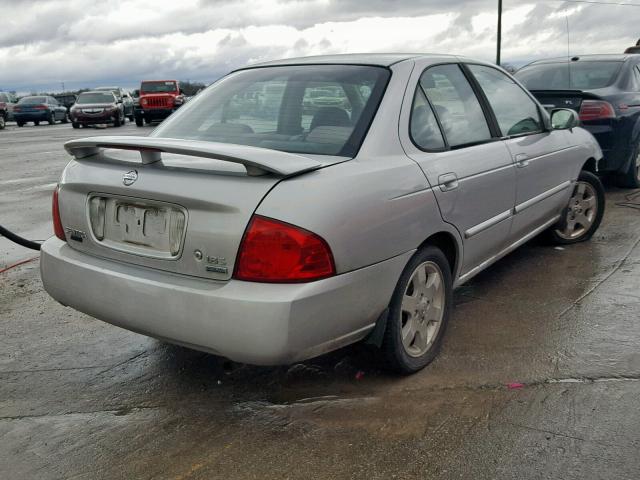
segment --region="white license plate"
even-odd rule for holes
[[[92,224],[99,224],[103,220],[96,221],[97,211],[104,212],[104,230],[98,241],[111,248],[128,252],[161,257],[175,257],[179,254],[184,234],[186,216],[184,211],[179,207],[157,202],[123,200],[119,198],[99,196],[91,198],[99,198],[104,201],[104,209],[90,210]]]

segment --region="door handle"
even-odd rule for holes
[[[438,180],[441,191],[445,192],[453,190],[458,188],[459,184],[457,176],[455,173],[448,173],[438,176]]]
[[[516,166],[520,168],[523,168],[529,165],[529,156],[521,153],[522,154],[517,154],[515,157]]]

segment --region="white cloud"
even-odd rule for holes
[[[228,71],[248,63],[286,57],[333,53],[389,51],[456,53],[488,60],[494,59],[496,18],[495,1],[483,0],[416,1],[362,0],[250,0],[206,2],[199,0],[112,0],[108,1],[80,0],[0,1],[0,11],[7,14],[0,35],[0,88],[34,89],[57,88],[63,80],[72,89],[106,82],[132,86],[144,78],[160,77],[211,81]],[[566,54],[566,15],[570,25],[572,54],[620,52],[635,41],[640,8],[590,5],[569,6],[564,2],[528,2],[506,7],[503,18],[503,59],[516,61]]]

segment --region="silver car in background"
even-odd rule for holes
[[[549,113],[509,75],[493,65],[456,56],[373,54],[303,58],[262,64],[235,71],[205,90],[147,137],[101,137],[70,141],[65,147],[74,158],[63,173],[53,200],[55,234],[42,247],[41,271],[45,289],[59,302],[115,325],[181,345],[253,364],[283,364],[310,358],[366,338],[380,347],[390,367],[405,374],[421,369],[435,357],[452,310],[452,290],[539,233],[563,245],[586,240],[596,231],[604,211],[603,187],[594,173],[602,154],[592,135],[579,127],[575,112],[561,109]],[[323,105],[310,101],[320,91],[338,98]]]

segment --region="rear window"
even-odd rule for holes
[[[580,61],[576,62],[531,65],[516,72],[515,77],[530,90],[589,90],[607,87],[614,83],[622,66],[622,62],[612,61]]]
[[[249,69],[231,74],[196,97],[156,130],[154,136],[208,141],[262,147],[294,153],[326,154],[352,157],[357,153],[379,103],[390,74],[388,70],[382,67],[345,65],[309,65]]]
[[[80,104],[103,103],[114,103],[115,99],[112,93],[82,93],[78,98],[76,103]]]
[[[175,92],[177,90],[176,83],[171,81],[155,81],[153,82],[142,82],[141,87],[141,91],[147,93]]]
[[[21,99],[18,103],[23,105],[27,105],[42,104],[47,103],[46,101],[46,97],[26,97]]]

